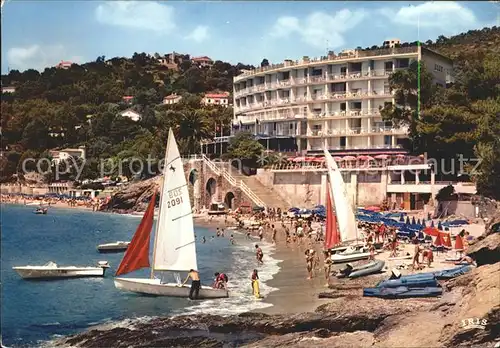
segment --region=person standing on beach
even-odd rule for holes
[[[306,259],[306,266],[308,274],[308,280],[312,279],[313,275],[312,276],[313,264],[313,256],[314,258],[313,252],[315,252],[311,249],[309,249],[305,251]]]
[[[414,251],[414,255],[412,265],[413,269],[420,269],[420,265],[419,261],[420,251],[421,251],[418,239],[415,239],[414,242],[415,246]]]
[[[261,226],[263,225],[259,226],[258,233],[260,241],[264,240],[263,239],[263,226]]]
[[[197,299],[199,295],[199,291],[201,286],[201,284],[198,271],[192,269],[191,268],[185,280],[180,286],[181,287],[185,285],[187,281],[188,281],[190,277],[192,280],[191,286],[189,294],[189,299],[192,300]]]
[[[277,231],[273,223],[272,228],[272,243],[275,244],[276,244],[277,240],[276,242],[276,237]]]
[[[331,267],[333,263],[333,262],[331,259],[331,252],[328,250],[324,252],[324,259],[325,257],[324,264],[324,269],[326,282],[326,286],[328,286],[331,272]]]
[[[255,245],[256,251],[256,255],[257,263],[259,264],[263,264],[263,255],[264,255],[262,250],[257,244]]]

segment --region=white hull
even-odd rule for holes
[[[181,287],[174,283],[168,283],[162,284],[160,279],[132,278],[115,278],[114,281],[115,287],[119,289],[144,294],[173,297],[179,297],[188,298],[191,286],[185,285]],[[227,298],[229,295],[227,290],[215,289],[208,286],[201,286],[199,293],[199,299]]]
[[[99,267],[55,267],[33,266],[23,266],[19,267],[12,267],[22,278],[27,279],[58,279],[67,278],[90,277],[104,277],[105,272],[105,268]]]
[[[370,253],[368,252],[362,252],[358,253],[354,253],[345,255],[339,254],[335,254],[331,256],[331,260],[335,263],[340,263],[356,261],[366,259],[370,257]]]
[[[131,242],[116,242],[114,243],[110,243],[98,245],[97,249],[98,249],[99,252],[115,252],[123,251],[127,249],[130,243]]]

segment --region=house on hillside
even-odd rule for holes
[[[3,87],[2,85],[1,89],[1,93],[14,93],[16,89],[14,86],[7,86]]]
[[[62,161],[66,160],[71,157],[78,158],[85,160],[86,158],[86,150],[85,146],[81,146],[77,148],[67,148],[59,150],[50,150],[49,153],[52,159],[52,162],[56,164],[60,163]]]
[[[172,93],[174,94],[169,95],[165,97],[164,96],[163,103],[165,105],[169,105],[178,103],[182,100],[182,96],[176,94],[176,93]]]
[[[128,109],[124,111],[119,114],[123,117],[127,117],[136,122],[140,120],[142,116],[141,114],[131,109]]]
[[[123,96],[122,99],[124,103],[128,104],[132,104],[134,97],[135,96]]]
[[[221,93],[209,93],[204,96],[201,101],[201,104],[207,106],[212,105],[216,105],[226,107],[228,107],[229,103],[229,98],[230,94],[228,92],[225,92]]]
[[[191,62],[199,67],[211,67],[213,64],[213,60],[210,58],[206,56],[203,56],[199,57],[195,57],[191,59]]]
[[[69,69],[72,65],[73,63],[69,61],[65,61],[61,60],[61,62],[56,65],[56,68],[61,69]]]

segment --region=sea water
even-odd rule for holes
[[[2,205],[1,225],[2,285],[1,315],[3,344],[9,347],[33,347],[63,335],[73,334],[95,325],[116,326],[132,326],[138,322],[143,322],[158,316],[172,316],[191,313],[234,314],[265,307],[270,305],[252,297],[250,281],[251,272],[256,266],[254,246],[256,240],[248,240],[245,236],[234,231],[225,231],[225,237],[211,239],[215,231],[196,226],[198,263],[202,284],[210,285],[215,271],[227,273],[229,281],[230,298],[193,302],[183,298],[151,297],[117,290],[114,286],[113,276],[124,254],[99,254],[96,248],[98,244],[130,240],[140,221],[138,217],[70,209],[51,208],[47,215],[34,215],[30,206]],[[52,260],[59,265],[94,266],[100,260],[108,261],[111,265],[104,278],[87,278],[47,281],[34,281],[24,280],[13,270],[12,266],[41,265]],[[265,284],[279,271],[278,262],[271,257],[273,246],[259,242],[265,254],[265,266],[258,266],[261,283],[261,292],[264,296],[274,290]],[[134,271],[134,276],[149,277],[149,270]],[[232,246],[228,238],[233,232],[237,243]],[[205,245],[201,242],[203,235],[206,239]]]

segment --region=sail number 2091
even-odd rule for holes
[[[168,192],[169,198],[169,199],[167,202],[167,207],[170,208],[180,204],[183,203],[182,192],[180,188],[178,189],[172,190]]]

